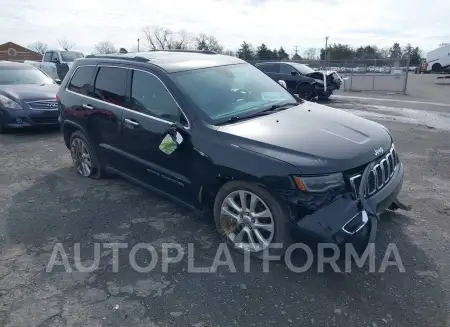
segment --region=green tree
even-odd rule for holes
[[[207,50],[214,51],[218,53],[222,53],[223,51],[223,46],[220,45],[217,39],[213,36],[212,35],[200,34],[194,39],[196,49],[199,50]]]
[[[395,42],[397,43],[392,44],[394,45],[389,49],[389,55],[390,59],[401,59],[402,57],[402,49],[399,43]]]
[[[263,43],[257,48],[256,53],[256,57],[261,60],[273,59],[273,54],[271,50],[267,48],[267,46]]]
[[[355,55],[355,51],[348,45],[340,44],[341,43],[336,44],[336,43],[327,48],[328,55],[328,59],[331,60],[350,60],[354,59]],[[325,60],[325,50],[323,47],[320,52],[320,58],[321,60]]]
[[[302,58],[297,52],[292,56],[292,60],[299,61],[297,60],[302,60]]]
[[[280,47],[279,51],[278,49],[278,59],[283,60],[289,60],[289,56],[285,51],[283,47]]]
[[[279,59],[278,51],[279,50],[275,49],[271,51],[273,52],[272,53],[273,59]]]
[[[253,60],[255,57],[255,53],[252,45],[251,44],[244,41],[243,42],[241,45],[241,47],[237,52],[239,58],[247,61],[249,60]]]
[[[421,64],[423,56],[423,52],[422,51],[419,47],[416,47],[411,49],[410,60],[410,65],[412,65],[417,66]]]

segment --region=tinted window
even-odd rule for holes
[[[92,95],[92,88],[93,90],[92,79],[93,75],[96,68],[95,66],[81,66],[76,70],[74,75],[69,83],[67,88],[72,91],[78,93],[85,95]]]
[[[295,71],[295,69],[291,66],[287,64],[281,64],[280,67],[280,73],[283,74],[288,74],[290,75],[292,71]]]
[[[45,52],[44,57],[44,62],[50,62],[51,58],[52,52]]]
[[[293,65],[301,74],[305,74],[312,73],[315,71],[313,69],[306,65],[297,63],[292,63],[292,67]]]
[[[140,71],[134,70],[133,75],[131,91],[131,103],[129,107],[133,110],[154,116],[163,119],[174,122],[176,121],[180,122],[180,109],[166,88],[161,81],[151,74]]]
[[[278,73],[279,71],[279,64],[269,63],[265,64],[257,64],[257,67],[261,70],[265,72],[272,73]]]
[[[125,94],[126,88],[127,70],[120,68],[105,67],[101,67],[97,75],[95,83],[94,97],[100,100],[108,102],[117,105],[125,107]]]

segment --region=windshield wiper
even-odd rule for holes
[[[278,111],[284,110],[289,108],[293,106],[297,106],[299,104],[296,102],[288,102],[286,103],[282,103],[273,105],[270,107],[261,111],[263,113]]]

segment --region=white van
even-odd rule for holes
[[[434,50],[427,53],[427,71],[429,72],[434,71],[432,72],[450,71],[450,45],[445,45],[447,46],[444,46]]]

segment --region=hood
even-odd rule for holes
[[[54,84],[22,84],[20,85],[0,85],[0,93],[14,99],[19,100],[25,101],[42,100],[55,99],[60,85]]]
[[[382,147],[384,152],[390,148],[392,140],[390,135],[386,128],[379,124],[344,111],[309,102],[305,102],[298,106],[264,116],[228,125],[221,126],[217,129],[219,136],[227,140],[230,144],[284,161],[295,166],[304,174],[322,174],[343,171],[358,167],[375,159],[382,153],[375,154],[375,150]]]

